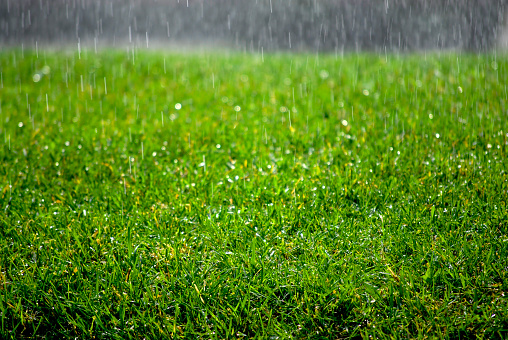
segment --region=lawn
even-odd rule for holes
[[[508,58],[504,55],[433,54],[389,55],[243,54],[239,52],[180,53],[134,49],[64,51],[5,49],[0,54],[0,310],[2,338],[156,339],[160,338],[249,339],[426,338],[502,338],[508,336],[508,92]]]

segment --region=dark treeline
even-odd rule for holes
[[[96,41],[103,44],[145,44],[146,39],[160,43],[190,42],[195,43],[222,43],[250,51],[282,49],[329,51],[345,50],[404,51],[423,49],[460,49],[474,51],[484,51],[494,47],[502,30],[507,0],[1,0],[0,5],[0,44],[33,44],[37,41],[49,43],[68,43]]]

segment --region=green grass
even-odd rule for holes
[[[181,54],[143,51],[63,52],[6,50],[0,53],[1,86],[0,91],[0,329],[2,338],[200,338],[207,339],[260,338],[264,339],[407,338],[502,338],[508,336],[508,141],[507,56],[446,54],[397,56],[357,55],[245,55],[238,53]]]

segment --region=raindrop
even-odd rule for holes
[[[321,70],[319,74],[320,78],[323,79],[323,80],[328,78],[329,77],[329,73],[325,70]]]

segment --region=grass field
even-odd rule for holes
[[[0,294],[1,338],[147,338],[228,339],[447,338],[499,338],[508,337],[508,111],[508,60],[507,56],[450,54],[416,55],[307,55],[219,53],[177,53],[133,50],[64,52],[7,50],[0,53]]]

